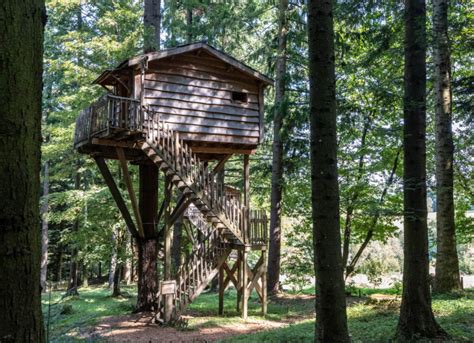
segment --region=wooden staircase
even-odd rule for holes
[[[204,239],[195,246],[189,259],[175,274],[176,288],[175,286],[173,320],[177,320],[193,300],[202,292],[218,273],[219,269],[226,260],[232,249],[232,244],[239,244],[244,245],[246,241],[246,228],[249,224],[249,211],[241,205],[239,201],[234,198],[226,196],[223,185],[218,182],[216,177],[209,171],[207,165],[202,162],[184,141],[179,138],[178,132],[168,129],[166,123],[160,120],[159,114],[144,108],[144,130],[145,141],[141,144],[141,148],[144,152],[171,181],[179,190],[185,199],[199,211],[188,218],[190,223],[204,235]],[[159,303],[157,319],[161,321],[163,317],[164,307],[163,294],[158,294]]]
[[[248,212],[237,200],[227,197],[223,189],[223,185],[218,183],[215,177],[204,163],[194,154],[186,143],[179,138],[179,133],[169,129],[164,121],[160,121],[160,114],[145,109],[144,121],[145,141],[141,146],[146,155],[168,176],[170,176],[173,183],[200,211],[207,220],[217,229],[221,229],[227,238],[243,244],[245,240],[245,226],[248,222],[247,218]]]
[[[180,137],[179,133],[170,129],[165,121],[161,120],[159,112],[152,111],[136,99],[107,95],[81,113],[76,121],[74,145],[79,152],[93,155],[104,178],[131,232],[137,237],[143,237],[143,229],[132,184],[128,176],[127,160],[143,161],[143,157],[148,158],[166,175],[165,199],[157,216],[160,223],[162,211],[166,211],[163,222],[165,231],[164,250],[166,280],[161,281],[156,320],[168,323],[178,320],[189,304],[202,292],[215,276],[219,275],[219,313],[223,314],[224,290],[231,282],[235,286],[238,296],[238,306],[243,318],[247,317],[248,298],[254,288],[262,300],[262,313],[266,314],[266,264],[267,218],[264,211],[251,210],[240,203],[240,196],[226,192],[223,183]],[[171,262],[171,245],[170,227],[186,211],[186,222],[193,226],[193,232],[199,232],[198,238],[193,237],[193,249],[189,258],[176,272],[172,273]],[[119,159],[123,170],[128,177],[127,187],[135,216],[134,221],[105,162],[105,158]],[[175,186],[180,196],[172,212],[168,207],[171,196],[171,185]],[[257,250],[262,255],[253,268],[247,264],[250,250]],[[237,258],[231,267],[226,260],[232,250],[237,250]],[[245,187],[248,196],[248,182]]]

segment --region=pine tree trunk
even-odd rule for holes
[[[425,143],[426,131],[426,7],[424,0],[406,0],[405,5],[405,39],[404,112],[404,172],[403,179],[404,201],[404,251],[403,290],[400,314],[397,330],[397,337],[399,341],[411,341],[416,339],[444,337],[445,333],[436,322],[431,307],[431,297],[429,281],[428,240],[426,192],[426,147]]]
[[[316,335],[315,340],[321,342],[349,342],[346,311],[346,305],[341,248],[338,175],[337,166],[337,149],[334,44],[333,6],[331,1],[318,0],[308,2],[309,63],[310,93],[311,154],[313,230],[314,261],[316,278]]]
[[[434,290],[438,292],[448,292],[453,290],[460,289],[460,282],[459,263],[457,253],[454,214],[453,181],[453,151],[454,153],[452,126],[451,65],[448,32],[448,0],[433,0],[433,21],[435,76],[435,103],[436,125],[436,173],[437,187],[436,200],[437,238],[436,272],[434,282]]]
[[[144,228],[145,238],[137,238],[138,258],[138,292],[136,310],[137,312],[144,311],[150,311],[156,307],[156,295],[158,291],[158,278],[157,269],[158,247],[155,218],[157,212],[158,202],[158,168],[154,165],[139,165],[139,175],[140,187],[139,202],[140,212]]]
[[[138,291],[136,308],[135,312],[150,311],[156,308],[156,295],[158,291],[157,262],[158,248],[157,239],[138,239]]]
[[[145,0],[144,17],[145,34],[144,39],[144,52],[158,51],[160,48],[160,41],[161,19],[161,0]]]
[[[276,64],[275,99],[275,107],[273,125],[274,125],[272,151],[273,155],[272,168],[271,212],[270,213],[270,232],[267,285],[268,293],[273,294],[278,293],[280,286],[279,280],[280,276],[281,244],[281,207],[282,195],[283,173],[283,150],[282,131],[283,121],[286,114],[285,92],[286,78],[286,51],[288,27],[287,20],[288,0],[281,0],[279,6],[279,26],[277,60]]]
[[[47,267],[48,263],[48,220],[47,216],[48,208],[49,182],[49,165],[47,160],[44,165],[43,195],[43,203],[41,209],[42,226],[41,235],[41,264],[40,281],[41,287],[43,292],[46,291]]]
[[[40,297],[40,269],[41,253],[39,211],[41,119],[41,106],[43,33],[46,16],[44,6],[44,1],[36,0],[17,1],[13,0],[3,0],[0,6],[0,94],[0,104],[2,123],[0,127],[0,289],[0,342],[44,342],[44,336]]]

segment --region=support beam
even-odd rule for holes
[[[178,201],[177,205],[176,206],[173,210],[170,216],[170,225],[174,225],[176,221],[184,212],[192,202],[193,200],[191,196],[187,196],[183,194]]]
[[[99,169],[113,197],[131,234],[134,237],[139,237],[139,234],[133,221],[129,211],[121,194],[106,163],[103,157],[95,156],[94,158]]]
[[[228,154],[223,157],[214,168],[212,172],[213,175],[215,175],[221,170],[225,167],[225,164],[229,159],[232,155],[233,154]]]
[[[142,220],[140,214],[137,201],[130,176],[128,168],[127,163],[123,149],[120,147],[116,148],[117,153],[123,173],[124,180],[127,187],[131,202],[132,206],[135,216],[140,237],[144,238],[145,237],[144,233]]]

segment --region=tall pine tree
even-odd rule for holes
[[[405,28],[404,111],[404,136],[403,140],[404,162],[403,187],[404,201],[404,257],[403,280],[403,293],[397,332],[398,341],[410,341],[421,338],[433,338],[444,337],[445,333],[436,322],[432,311],[429,281],[428,242],[426,190],[426,43],[426,9],[425,0],[405,0]]]
[[[43,34],[46,17],[43,0],[27,0],[23,1],[5,0],[0,7],[0,40],[2,44],[0,51],[0,101],[2,123],[0,132],[0,342],[45,342],[40,300],[40,263],[41,255],[39,209],[41,122],[41,107],[43,40]]]
[[[346,306],[341,249],[338,178],[337,163],[336,101],[333,7],[333,1],[313,0],[308,3],[308,24],[310,99],[310,113],[311,135],[310,141],[311,155],[311,175],[314,261],[316,278],[316,342],[349,342],[346,311]]]

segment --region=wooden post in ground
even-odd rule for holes
[[[224,268],[222,265],[219,269],[218,281],[219,287],[219,306],[218,313],[219,315],[223,315],[224,309],[224,293],[225,289],[224,278]]]
[[[249,155],[244,155],[243,168],[244,188],[244,206],[248,209],[250,205],[250,201],[249,186],[250,188],[249,179],[249,175],[250,171],[249,166]]]
[[[241,254],[242,254],[241,250],[237,250],[237,262],[236,260],[237,266],[237,293],[237,300],[236,309],[239,314],[241,312],[241,308],[242,282],[243,278],[242,277],[242,269],[243,271],[241,264]]]
[[[262,279],[262,314],[264,317],[267,313],[267,253],[266,246],[262,248],[263,266],[262,266],[264,271],[263,272],[261,277]]]
[[[172,265],[171,258],[171,238],[172,232],[170,222],[170,210],[169,201],[171,198],[172,192],[172,186],[171,177],[166,176],[165,181],[165,192],[164,196],[167,201],[168,205],[165,210],[164,215],[164,221],[165,225],[164,230],[164,262],[165,260],[164,269],[164,280],[171,280],[171,269]],[[164,319],[165,323],[169,322],[172,316],[173,308],[173,294],[165,294],[164,297]]]
[[[242,258],[241,263],[242,267],[242,283],[241,281],[242,287],[241,295],[242,299],[242,317],[243,319],[247,319],[248,313],[248,299],[249,297],[247,285],[248,283],[248,270],[247,265],[248,251],[246,246],[242,251]]]

